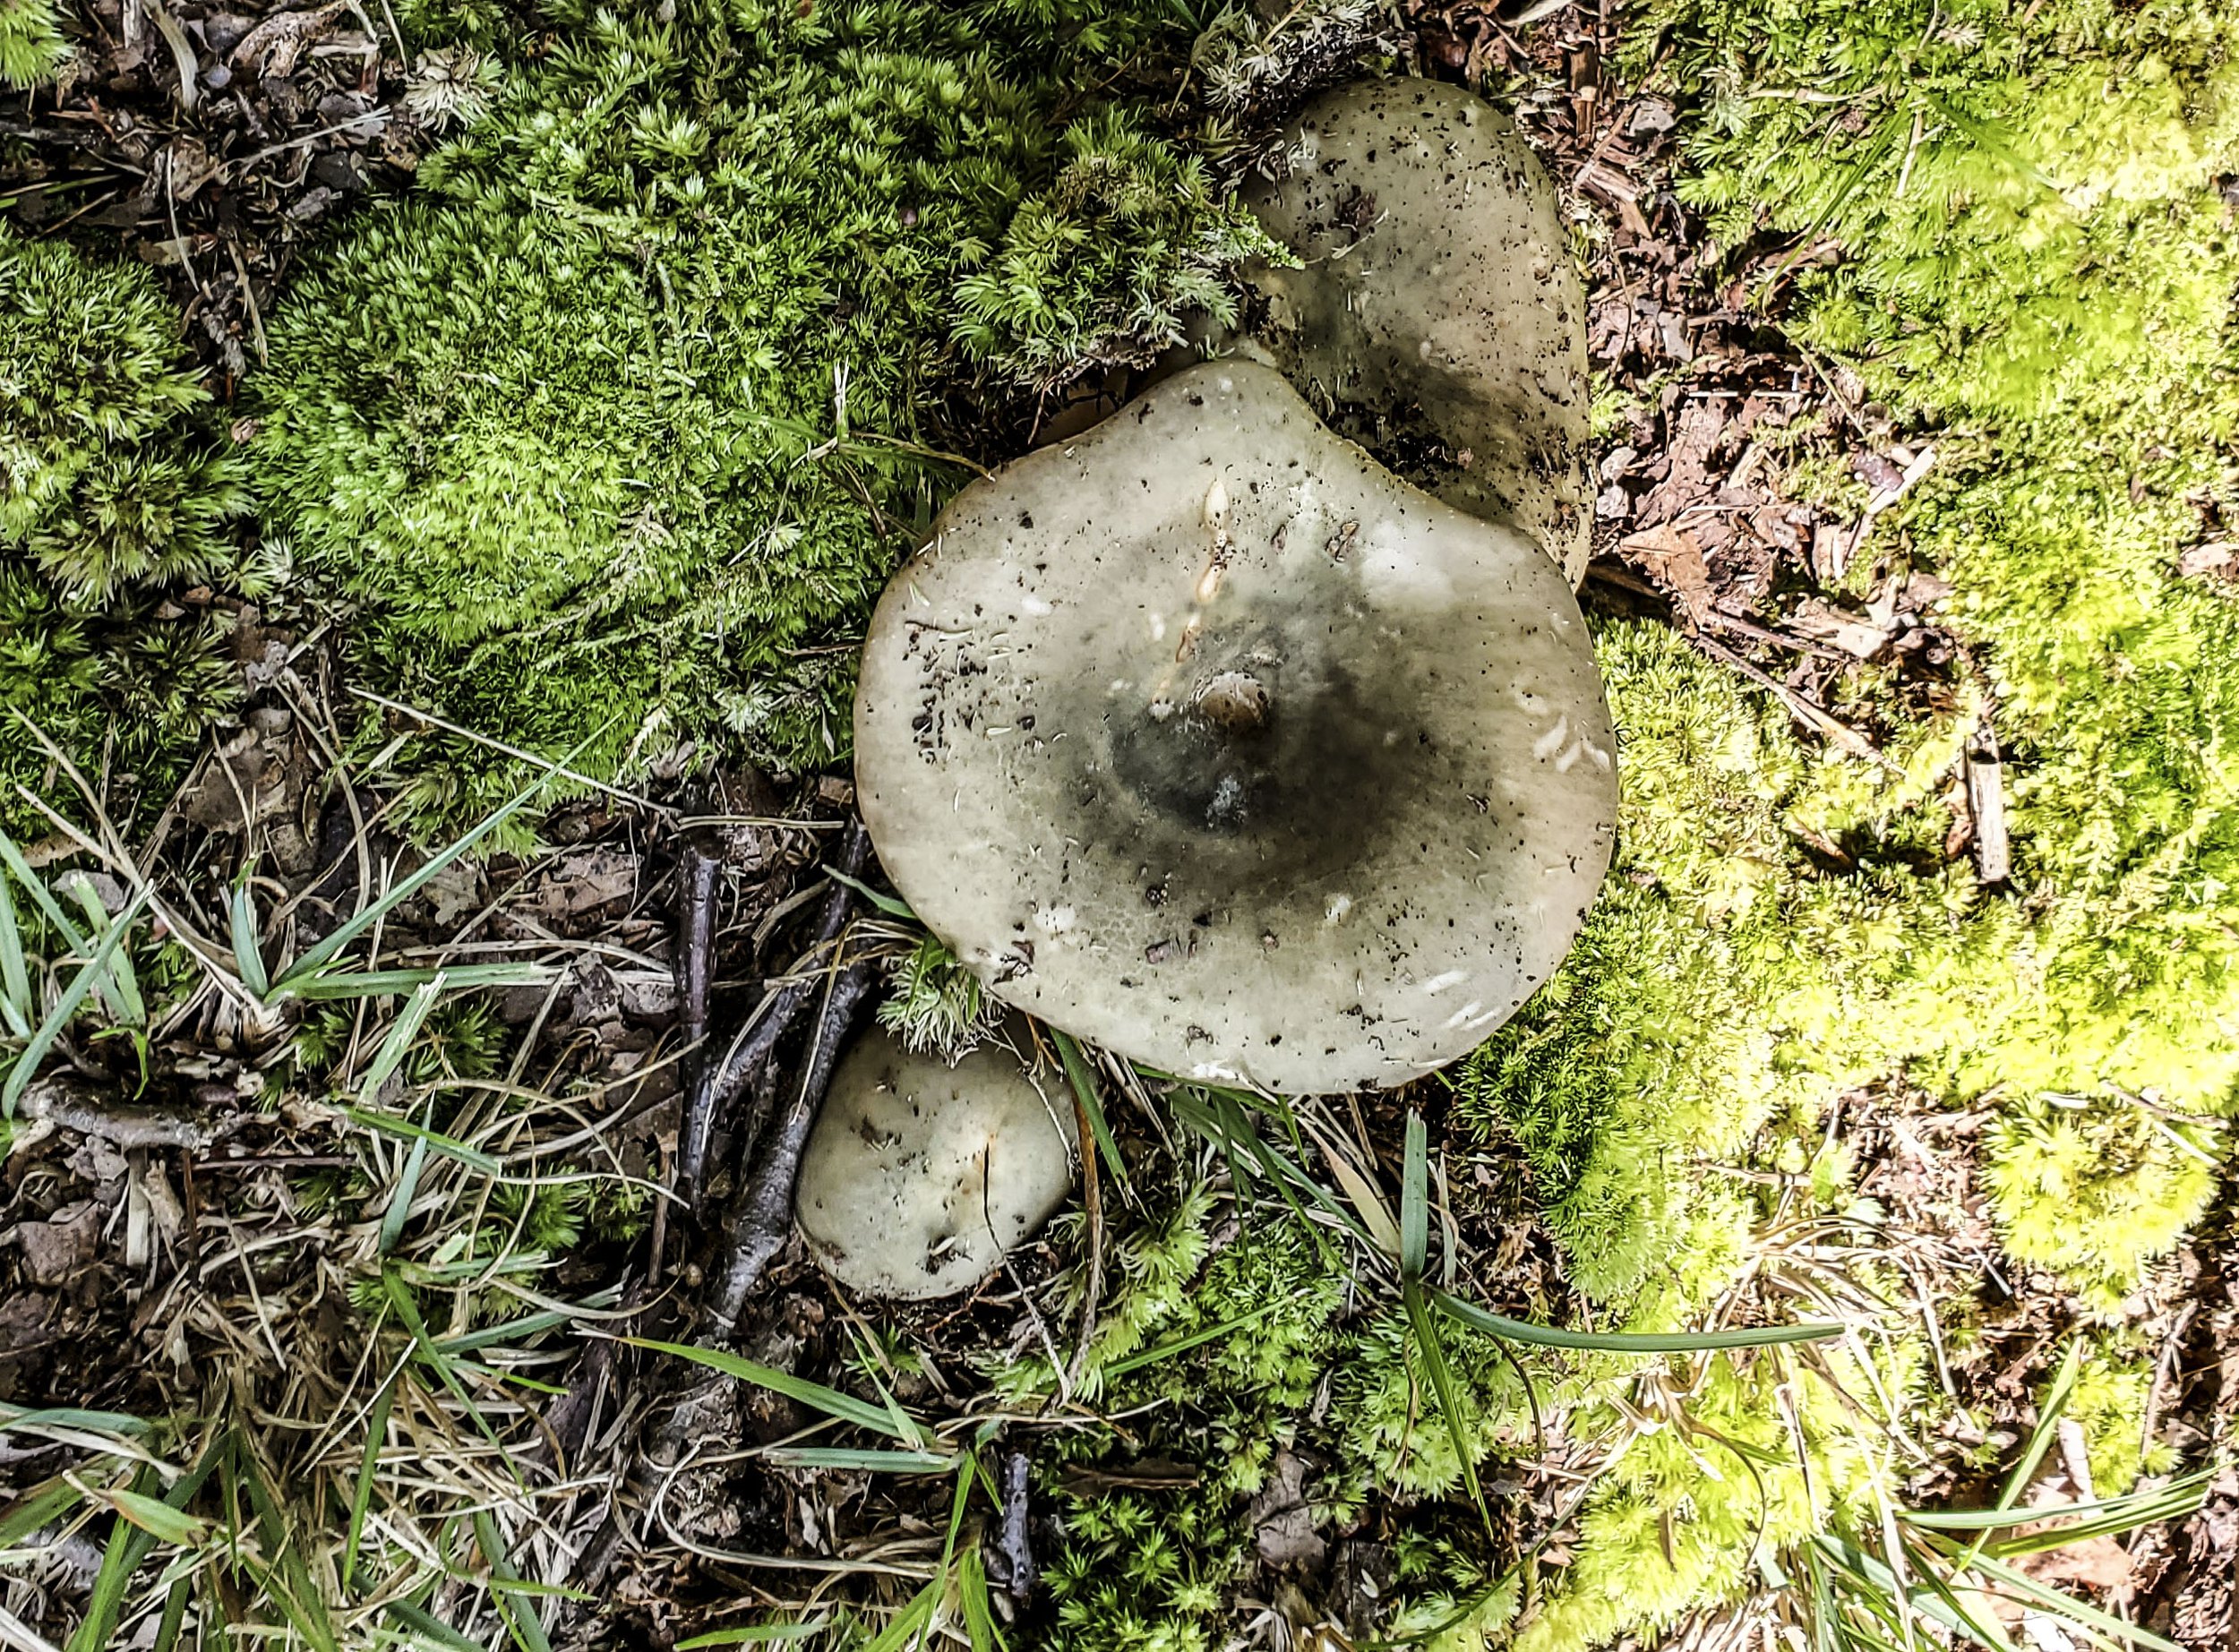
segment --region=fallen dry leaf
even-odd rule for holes
[[[1633,556],[1652,580],[1678,600],[1690,622],[1699,627],[1709,621],[1712,595],[1709,574],[1700,544],[1692,534],[1666,521],[1622,539],[1619,548]]]
[[[52,1220],[20,1222],[14,1233],[23,1254],[26,1272],[34,1286],[56,1287],[67,1284],[94,1260],[102,1217],[100,1207],[93,1201],[84,1201],[59,1211]]]

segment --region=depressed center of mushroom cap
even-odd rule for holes
[[[1196,368],[1162,384],[1067,447],[1033,453],[960,494],[882,599],[865,652],[856,710],[858,798],[884,866],[915,910],[1006,1001],[1168,1071],[1302,1091],[1402,1082],[1472,1049],[1560,960],[1606,867],[1615,805],[1610,732],[1583,625],[1560,571],[1526,538],[1420,495],[1329,432],[1273,369],[1231,361]]]

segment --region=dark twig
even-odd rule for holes
[[[1014,1599],[1024,1604],[1031,1593],[1037,1575],[1027,1528],[1029,1507],[1029,1460],[1024,1451],[1012,1451],[1004,1459],[1001,1480],[1001,1519],[996,1553],[1003,1563],[1005,1587]]]
[[[814,980],[809,978],[820,951],[835,944],[853,909],[856,894],[845,884],[835,880],[826,897],[808,953],[794,972],[802,977],[769,995],[756,1014],[741,1031],[720,1061],[704,1061],[690,1095],[680,1133],[679,1192],[696,1203],[699,1177],[716,1121],[733,1107],[740,1094],[767,1067],[780,1042],[796,1025],[811,1001]],[[852,877],[860,872],[868,855],[869,836],[859,822],[850,825],[837,858],[838,869]],[[689,1186],[684,1178],[687,1168],[692,1172]]]
[[[681,1031],[687,1049],[689,1104],[680,1126],[673,1188],[687,1208],[696,1208],[712,1120],[708,1036],[714,944],[721,863],[688,838],[678,870],[680,888],[679,941],[676,973],[679,991]]]
[[[742,1180],[725,1226],[722,1267],[710,1276],[707,1302],[710,1333],[723,1342],[731,1340],[747,1300],[791,1233],[793,1194],[802,1151],[854,1015],[873,986],[877,960],[863,957],[836,968],[828,979],[823,1006],[798,1087]]]

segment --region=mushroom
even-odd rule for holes
[[[950,1067],[936,1055],[911,1053],[892,1034],[878,1030],[863,1036],[840,1062],[803,1153],[795,1194],[795,1220],[819,1263],[845,1286],[877,1297],[915,1301],[949,1295],[974,1287],[1054,1212],[1073,1186],[1077,1134],[1070,1104],[1052,1105],[1013,1049],[999,1041],[984,1044]]]
[[[1133,1059],[1180,1075],[1300,1093],[1400,1083],[1464,1054],[1517,1008],[1566,953],[1608,865],[1616,799],[1610,723],[1583,619],[1563,576],[1527,537],[1429,499],[1332,433],[1277,372],[1228,360],[1169,378],[1071,444],[1033,452],[963,491],[883,595],[870,629],[854,710],[859,807],[887,872],[917,912],[1000,999]]]
[[[1262,225],[1302,261],[1299,268],[1255,267],[1247,274],[1266,305],[1258,339],[1291,379],[1340,419],[1354,403],[1374,410],[1380,454],[1409,453],[1411,479],[1462,510],[1520,527],[1552,555],[1575,586],[1583,577],[1591,528],[1584,470],[1588,412],[1583,286],[1565,241],[1552,181],[1507,117],[1464,89],[1437,81],[1399,79],[1354,83],[1311,102],[1285,133],[1289,175],[1248,195]]]

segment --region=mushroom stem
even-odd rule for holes
[[[781,1040],[794,1028],[811,1000],[813,980],[798,980],[772,993],[737,1036],[721,1061],[701,1060],[680,1126],[676,1188],[681,1198],[696,1212],[707,1155],[717,1119],[731,1110],[742,1091],[767,1067]],[[818,964],[819,954],[836,941],[853,909],[856,894],[846,883],[835,879],[821,908],[811,944],[794,972],[805,977]],[[851,877],[861,872],[868,856],[870,837],[859,820],[849,825],[837,860],[837,869]]]
[[[713,1340],[729,1342],[747,1300],[791,1233],[794,1188],[810,1130],[828,1086],[838,1051],[873,981],[877,961],[862,957],[838,968],[828,979],[823,1006],[798,1089],[774,1125],[768,1146],[742,1183],[725,1224],[723,1266],[711,1279],[707,1303]]]

